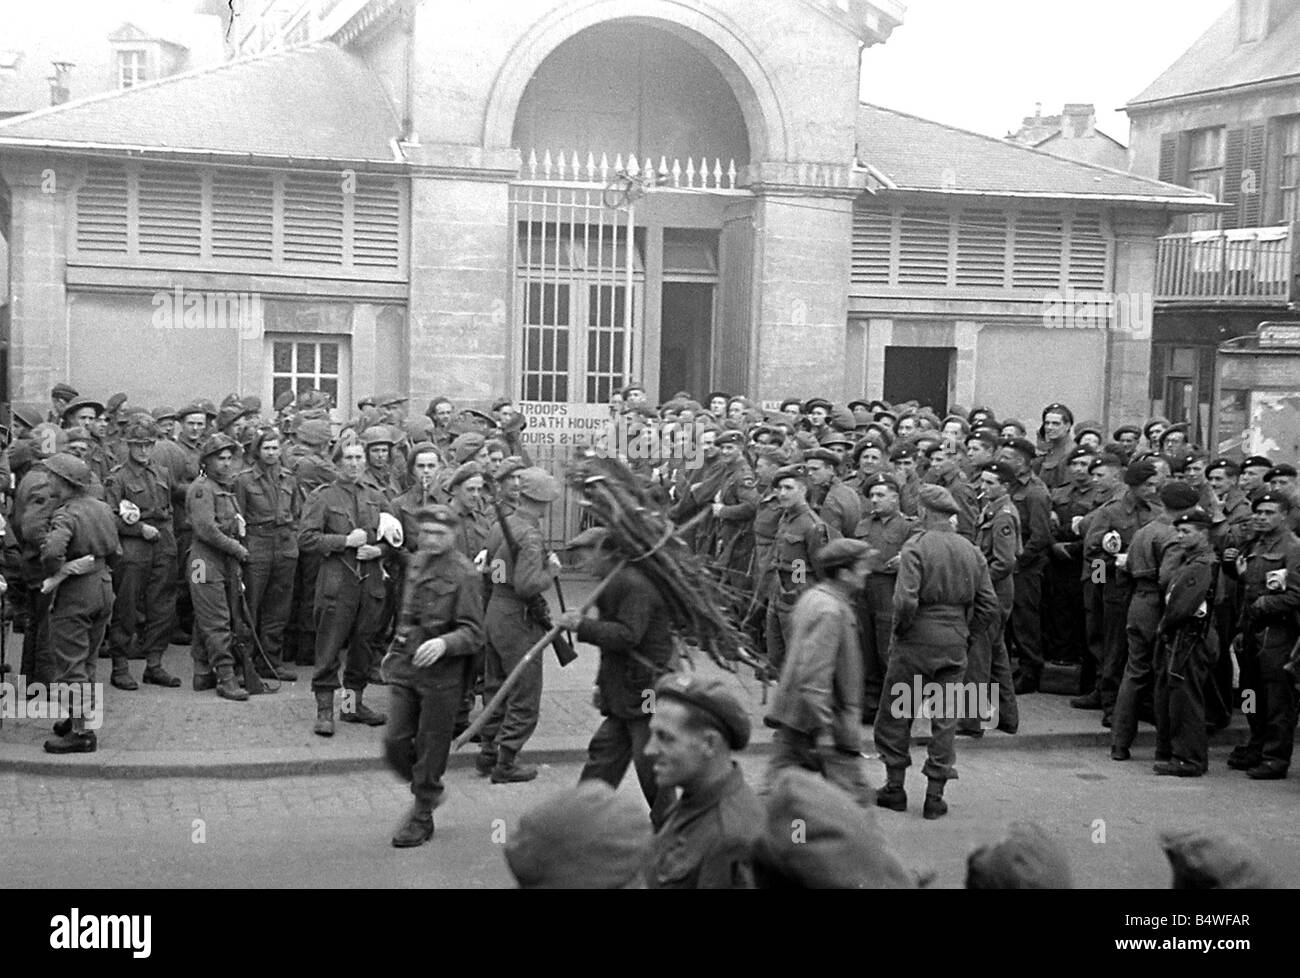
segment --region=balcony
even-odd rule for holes
[[[653,178],[659,187],[672,190],[707,191],[714,193],[746,193],[736,183],[745,176],[745,163],[737,164],[735,159],[709,158],[705,157],[681,159],[661,155],[657,164],[649,154],[639,161],[634,153],[629,153],[625,163],[623,155],[602,153],[598,160],[594,153],[558,152],[531,150],[525,153],[519,179],[529,182],[594,184],[606,187],[622,172],[635,179]]]
[[[1270,227],[1184,233],[1164,236],[1158,240],[1156,279],[1156,303],[1165,306],[1219,306],[1286,307],[1300,298],[1297,282],[1300,254],[1295,242],[1300,229],[1300,223]]]

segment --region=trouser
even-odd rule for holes
[[[55,656],[50,646],[49,619],[51,596],[41,593],[39,579],[34,582],[24,582],[23,587],[27,594],[28,618],[22,640],[20,670],[30,683],[35,682],[48,683],[53,681],[57,667]]]
[[[95,708],[93,689],[96,669],[96,653],[103,640],[112,615],[113,599],[111,576],[106,568],[90,574],[68,578],[61,583],[50,604],[49,621],[49,640],[54,663],[53,681],[57,683],[78,684],[88,693],[90,701],[82,700],[83,718],[86,711]]]
[[[1110,717],[1113,711],[1127,662],[1128,652],[1127,620],[1129,595],[1126,589],[1117,588],[1115,593],[1103,593],[1103,660],[1098,685],[1104,717]]]
[[[1158,586],[1143,584],[1136,589],[1129,605],[1127,621],[1128,656],[1113,712],[1112,745],[1126,749],[1130,748],[1136,736],[1139,712],[1143,699],[1151,694],[1154,686],[1154,649],[1162,608],[1162,597]]]
[[[267,660],[275,667],[282,667],[284,637],[291,613],[297,558],[285,554],[292,549],[283,538],[283,533],[292,532],[292,528],[286,527],[269,534],[252,533],[248,538],[249,560],[245,569],[245,595],[251,620],[250,627],[255,633]]]
[[[606,716],[591,739],[587,749],[588,757],[578,780],[600,779],[615,789],[620,785],[630,763],[634,769],[643,794],[650,806],[650,820],[656,832],[662,826],[676,798],[675,789],[658,786],[653,767],[653,760],[645,755],[645,748],[650,738],[649,727],[651,716],[646,715],[633,718]]]
[[[882,697],[874,725],[874,742],[881,759],[888,769],[905,769],[911,764],[910,741],[915,710],[890,708],[895,704],[890,692],[900,683],[911,689],[915,677],[920,677],[923,685],[932,682],[947,690],[947,683],[960,683],[966,668],[964,647],[931,646],[895,641],[891,655]],[[957,718],[945,715],[931,718],[931,735],[923,772],[928,779],[944,781],[956,778],[954,738]]]
[[[302,552],[296,564],[293,604],[290,616],[294,661],[299,664],[312,665],[315,660],[316,630],[315,617],[315,600],[317,583],[322,561],[321,554]]]
[[[115,600],[108,636],[108,648],[115,672],[125,668],[132,640],[138,636],[138,643],[149,668],[159,666],[175,629],[176,585],[174,571],[175,554],[171,525],[159,527],[159,537],[151,543],[133,540],[123,542],[125,554],[114,575]]]
[[[315,644],[312,684],[313,692],[332,691],[339,688],[340,658],[343,666],[343,688],[359,692],[366,688],[372,660],[371,641],[378,624],[383,602],[382,594],[369,576],[362,581],[347,567],[340,563],[323,567],[317,581],[317,591],[314,604]]]
[[[1246,676],[1246,659],[1252,660],[1252,678],[1256,692],[1255,713],[1250,715],[1251,725],[1250,747],[1260,752],[1262,765],[1284,771],[1289,768],[1297,722],[1297,713],[1300,697],[1295,687],[1295,676],[1283,670],[1297,637],[1293,629],[1276,625],[1256,629],[1244,636],[1242,672]]]
[[[1084,597],[1080,577],[1081,561],[1050,559],[1045,568],[1041,617],[1045,656],[1055,661],[1084,662],[1088,659],[1084,612]]]
[[[881,699],[889,658],[889,651],[893,627],[893,596],[896,574],[873,574],[868,579],[863,594],[858,603],[859,621],[862,644],[864,685],[863,698],[863,716],[865,722],[872,722]]]
[[[1089,579],[1080,581],[1083,604],[1086,647],[1088,653],[1083,660],[1081,671],[1081,688],[1083,692],[1099,691],[1100,678],[1105,657],[1105,623],[1102,586]]]
[[[395,621],[400,608],[399,584],[403,571],[396,563],[384,565],[389,576],[385,581],[384,594],[375,631],[370,642],[373,668],[377,669],[387,650],[393,636]]]
[[[783,664],[792,625],[792,616],[794,604],[797,599],[797,594],[789,597],[780,597],[781,591],[777,589],[769,596],[765,629],[768,661],[779,674]]]
[[[1234,707],[1232,656],[1229,651],[1236,632],[1236,624],[1239,619],[1239,603],[1236,599],[1236,582],[1228,582],[1221,576],[1221,584],[1233,588],[1228,596],[1217,601],[1214,607],[1214,625],[1220,653],[1208,671],[1206,681],[1205,700],[1207,721],[1212,727],[1220,728],[1229,725]]]
[[[188,527],[175,530],[177,572],[175,593],[175,613],[178,630],[191,633],[194,626],[194,614],[189,586],[190,576],[190,553],[192,541],[192,529]]]
[[[963,718],[958,721],[958,730],[981,730],[981,720],[995,720],[998,727],[1010,730],[1019,729],[1018,708],[1009,656],[1004,643],[1004,628],[1014,605],[1014,582],[1010,576],[995,583],[993,587],[999,598],[1000,614],[986,628],[976,633],[972,633],[964,679],[965,684],[996,684],[997,712],[995,717]]]
[[[452,727],[456,703],[461,691],[461,682],[449,683],[444,679],[437,682],[390,683],[389,719],[384,740],[385,753],[390,766],[409,783],[419,812],[432,812],[442,801],[445,789],[442,780],[446,770],[453,736]]]
[[[544,636],[544,630],[530,619],[523,603],[499,597],[494,593],[486,615],[485,701],[490,701],[532,645]],[[499,709],[482,727],[482,752],[491,755],[504,748],[517,754],[535,731],[539,718],[543,681],[543,661],[540,653],[527,666]]]
[[[1041,606],[1044,565],[1041,560],[1014,572],[1014,604],[1010,620],[1010,646],[1016,651],[1018,671],[1036,679],[1041,673],[1044,663],[1041,621],[1042,610]]]
[[[1208,769],[1208,737],[1206,726],[1205,684],[1210,671],[1210,647],[1199,636],[1157,642],[1155,653],[1155,705],[1157,736],[1157,755],[1196,765],[1203,770]]]
[[[197,583],[191,581],[188,585],[194,619],[194,639],[191,647],[195,675],[214,673],[221,679],[233,677],[235,664],[235,643],[243,628],[239,612],[232,600],[232,592],[238,585],[233,581],[220,580]]]
[[[817,750],[815,736],[786,727],[781,727],[773,734],[773,751],[768,762],[767,781],[770,790],[780,772],[789,768],[800,768],[818,773],[828,781],[848,794],[860,807],[869,808],[874,805],[875,793],[868,782],[865,761],[860,752],[836,749]]]

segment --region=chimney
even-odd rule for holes
[[[1095,133],[1096,115],[1094,104],[1068,103],[1063,107],[1061,129],[1063,139],[1078,139],[1090,137]]]
[[[50,88],[50,106],[56,106],[64,103],[70,100],[70,70],[75,67],[75,63],[63,61],[53,61],[54,74],[47,78]]]

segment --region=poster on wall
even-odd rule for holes
[[[1300,455],[1300,392],[1255,391],[1251,396],[1249,431],[1249,454],[1256,454],[1278,459],[1293,459]]]

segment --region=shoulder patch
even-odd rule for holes
[[[1011,535],[1012,531],[1012,527],[1010,524],[1006,524],[1001,527],[1000,534],[1003,535]]]

